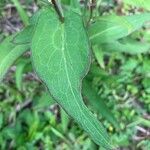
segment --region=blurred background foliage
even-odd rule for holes
[[[150,29],[147,23],[144,27],[115,43],[111,43],[111,46],[104,44],[93,48],[93,56],[91,68],[87,78],[89,78],[92,84],[91,89],[83,90],[84,95],[92,98],[88,100],[85,96],[85,102],[88,106],[98,117],[107,130],[113,143],[120,147],[117,149],[130,150],[150,150],[150,55],[149,51],[150,37]],[[100,147],[93,143],[85,132],[74,122],[68,116],[50,97],[45,88],[33,72],[29,52],[28,52],[18,59],[8,72],[6,77],[0,85],[0,149],[3,150],[15,149],[20,150],[97,150],[102,150],[105,148]],[[19,5],[16,0],[0,0],[0,42],[5,37],[19,31],[28,24],[28,18],[42,6],[47,3],[47,1],[41,0],[21,0]],[[100,15],[115,14],[119,16],[135,14],[150,11],[150,1],[144,1],[141,4],[139,0],[135,1],[125,0],[100,0],[94,3],[93,14],[93,19]],[[136,51],[139,45],[133,43],[131,38],[137,39],[142,44],[141,48],[145,46],[143,42],[147,41],[148,45],[146,53],[139,53],[135,54],[131,53],[131,49]],[[90,16],[89,6],[91,5],[89,1],[84,0],[80,2],[83,7],[83,2],[87,2],[87,13],[85,13],[87,20]],[[90,95],[90,90],[94,90],[96,94],[94,95]],[[61,0],[65,5],[69,2],[66,0]],[[129,53],[125,53],[125,51],[129,51]]]

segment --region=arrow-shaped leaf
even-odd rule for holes
[[[85,31],[82,20],[80,15],[72,11],[64,11],[65,18],[65,22],[63,23],[60,22],[57,15],[53,9],[48,8],[42,10],[33,38],[32,43],[32,55],[33,65],[37,73],[41,79],[46,85],[48,87],[49,91],[54,98],[65,110],[92,138],[98,145],[101,145],[108,149],[112,148],[111,147],[109,142],[109,138],[103,127],[92,113],[88,109],[84,103],[82,99],[81,92],[81,83],[82,79],[87,73],[90,63],[90,54],[89,50],[90,48],[86,32]]]

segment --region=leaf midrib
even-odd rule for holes
[[[69,73],[67,67],[67,61],[65,55],[65,41],[66,43],[65,38],[65,25],[63,24],[61,24],[61,32],[62,46],[61,48],[63,60],[64,60],[65,71],[67,76],[68,83],[71,90],[71,92],[73,95],[74,99],[76,99],[75,95],[72,88],[71,82],[69,77]]]

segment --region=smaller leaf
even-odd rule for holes
[[[40,97],[38,95],[33,102],[33,105],[34,109],[44,109],[54,104],[55,104],[55,102],[48,92],[44,92]]]
[[[30,63],[30,60],[26,59],[24,60],[17,65],[15,76],[16,78],[16,86],[21,92],[22,88],[22,78],[24,69],[26,65]]]
[[[113,15],[105,16],[100,17],[97,21],[89,26],[88,31],[92,44],[96,44],[105,43],[111,42],[115,40],[120,39],[127,36],[128,35],[139,29],[148,21],[150,21],[150,13],[145,13],[136,15],[128,16],[117,16]]]
[[[65,18],[65,22],[61,23],[58,16],[52,8],[43,9],[34,34],[32,41],[32,60],[34,68],[37,74],[47,87],[50,93],[56,101],[84,130],[90,135],[94,142],[105,147],[105,148],[110,149],[113,147],[105,130],[102,125],[94,115],[89,110],[84,103],[81,94],[81,90],[80,90],[82,78],[87,74],[90,62],[90,50],[89,41],[83,23],[82,17],[77,13],[71,9],[64,11]],[[44,21],[44,26],[42,25]]]
[[[142,125],[147,127],[150,128],[150,121],[146,119],[139,117],[138,117],[134,120],[137,120],[133,122],[128,125],[128,127],[134,127],[138,125]]]
[[[65,143],[67,143],[70,148],[72,149],[73,147],[70,141],[59,131],[55,128],[53,127],[51,127],[51,131],[58,137],[62,139]]]
[[[0,47],[0,52],[1,56],[0,57],[1,57],[0,62],[0,81],[2,80],[7,71],[15,61],[18,57],[19,57],[26,51],[30,48],[29,44],[23,45],[16,45],[15,47],[15,45],[11,43],[12,37],[7,37],[9,38],[5,38],[7,39],[3,41],[5,42],[1,44]]]
[[[101,47],[103,50],[113,52],[122,52],[127,53],[133,55],[144,53],[148,52],[150,49],[150,44],[145,42],[139,42],[135,40],[127,38],[128,39],[126,39],[119,41],[114,41],[106,44],[102,44]]]
[[[23,44],[30,43],[31,42],[34,30],[34,26],[33,25],[29,25],[31,26],[28,26],[25,28],[14,37],[12,41],[13,41],[14,44]]]
[[[30,25],[29,25],[23,29],[23,30],[19,32],[13,37],[12,42],[15,44],[24,44],[31,43],[35,28],[37,24],[39,17],[41,13],[41,11],[37,11],[30,19]]]
[[[9,36],[3,40],[1,44],[0,42],[0,63],[1,63],[3,59],[7,54],[8,52],[9,54],[10,49],[12,49],[16,46],[11,42],[10,42],[13,38],[15,36]]]

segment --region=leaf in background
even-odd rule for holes
[[[15,36],[9,36],[3,40],[0,44],[0,64],[1,62],[6,55],[10,52],[10,50],[14,48],[16,46],[11,42],[10,42],[13,38]]]
[[[86,75],[89,67],[90,61],[89,62],[90,57],[89,46],[87,35],[83,26],[83,23],[80,15],[72,11],[65,11],[65,22],[63,23],[60,22],[57,15],[54,10],[49,8],[50,9],[43,9],[41,14],[33,37],[32,44],[32,59],[34,68],[36,72],[41,79],[46,85],[48,87],[49,91],[54,98],[65,110],[92,138],[98,145],[102,145],[108,149],[112,148],[111,147],[108,135],[103,127],[97,119],[88,109],[84,103],[81,94],[81,82],[82,78]]]
[[[93,49],[94,54],[96,59],[100,66],[100,67],[104,69],[105,68],[104,57],[103,52],[101,48],[98,48],[98,46],[94,46]]]
[[[143,8],[149,10],[150,10],[150,0],[126,0],[122,1],[126,4],[127,4],[138,7]]]
[[[111,112],[108,108],[107,106],[101,98],[100,100],[100,98],[97,94],[95,90],[91,87],[91,83],[89,81],[85,80],[84,79],[83,86],[83,96],[87,99],[89,103],[93,108],[93,110],[95,110],[105,118],[109,121],[117,128],[119,128],[119,125],[117,121]]]
[[[30,48],[28,44],[24,45],[16,45],[16,46],[11,43],[12,37],[8,37],[8,39],[7,37],[5,41],[4,39],[4,43],[1,43],[0,48],[0,55],[1,53],[0,58],[0,81],[2,80],[7,71],[18,57],[19,57],[26,51]]]
[[[36,96],[34,102],[33,100],[33,105],[34,109],[45,109],[49,107],[54,104],[55,104],[55,102],[48,92],[44,92],[40,97],[38,96]]]
[[[145,58],[144,60],[143,58],[142,67],[140,73],[144,75],[145,76],[149,76],[150,72],[150,59],[149,58]]]
[[[65,142],[67,143],[71,150],[72,149],[73,149],[72,143],[60,132],[55,128],[51,126],[51,130],[54,134]]]
[[[22,20],[25,26],[29,25],[29,18],[27,14],[23,8],[21,4],[18,0],[11,0],[14,4],[14,5],[16,8],[20,17]]]
[[[95,23],[91,24],[91,25],[88,30],[88,31],[92,44],[98,44],[111,42],[118,39],[125,37],[135,31],[139,29],[143,26],[145,22],[150,21],[150,13],[144,13],[142,14],[135,15],[129,16],[114,16],[116,15],[104,16],[100,17]]]
[[[28,26],[25,28],[14,37],[12,41],[14,44],[23,44],[30,43],[31,42],[34,30],[34,26],[33,25],[29,25],[31,26]]]
[[[145,119],[140,117],[136,117],[135,120],[137,120],[127,125],[129,126],[126,127],[134,127],[138,125],[142,125],[147,127],[150,128],[150,120]]]
[[[30,48],[30,42],[32,41],[32,37],[34,32],[35,27],[38,21],[40,15],[40,11],[38,11],[31,17],[30,21],[30,25],[26,27],[20,32],[17,33],[17,34],[7,37],[0,45],[0,77],[0,81],[1,81],[3,77],[9,68],[19,56],[20,56],[26,51]],[[18,88],[20,88],[19,81],[20,83],[21,76],[19,77],[18,75],[17,84]]]
[[[40,14],[41,11],[37,11],[30,19],[30,25],[29,25],[23,29],[23,30],[18,33],[13,37],[12,42],[15,44],[24,44],[31,43],[34,32],[35,27],[38,21]]]
[[[30,62],[30,60],[28,59],[24,59],[24,60],[20,62],[20,63],[16,65],[16,71],[15,75],[16,81],[16,87],[19,88],[17,89],[21,91],[22,89],[22,81],[23,73],[25,66],[29,64]]]
[[[113,41],[109,43],[105,44],[102,44],[101,47],[104,51],[117,52],[122,52],[134,55],[148,52],[150,49],[150,45],[149,43],[137,41],[132,39],[126,38],[126,39],[119,41]]]
[[[61,126],[63,130],[64,133],[66,133],[68,128],[69,120],[69,118],[65,111],[61,108]]]

